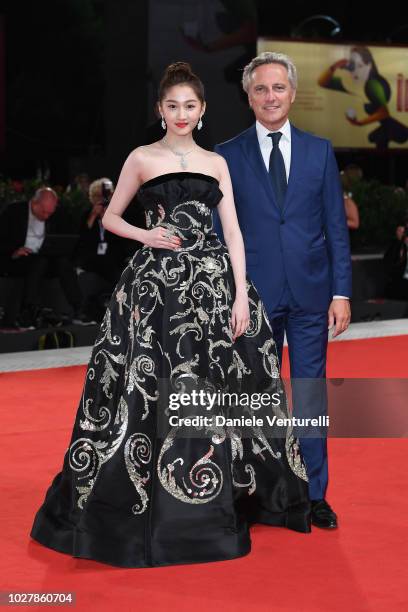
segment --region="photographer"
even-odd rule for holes
[[[408,263],[407,258],[408,236],[408,224],[397,226],[395,236],[384,254],[384,264],[387,278],[386,295],[389,299],[408,300]]]
[[[65,296],[73,311],[73,323],[87,325],[93,322],[81,309],[82,296],[74,269],[68,256],[44,251],[44,243],[50,230],[51,218],[57,209],[58,195],[53,189],[44,186],[38,189],[30,200],[10,204],[2,214],[0,221],[0,276],[17,277],[23,279],[23,297],[20,312],[8,314],[5,325],[15,327],[34,329],[48,323],[44,318],[41,287],[45,277],[58,277]]]
[[[80,235],[77,245],[75,256],[76,264],[82,271],[91,272],[103,278],[108,285],[102,293],[111,293],[122,272],[125,257],[120,239],[115,235],[105,229],[102,224],[102,220],[114,190],[114,186],[111,180],[107,178],[101,178],[91,183],[89,190],[89,199],[92,207],[87,210],[82,219],[80,229]],[[102,290],[96,295],[88,296],[88,302],[101,297]]]

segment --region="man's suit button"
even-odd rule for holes
[[[283,219],[281,219],[280,223],[281,225],[285,224],[285,220]]]

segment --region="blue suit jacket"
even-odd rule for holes
[[[272,184],[261,154],[255,125],[224,144],[216,145],[215,150],[224,157],[227,162],[232,180],[236,210],[245,245],[247,272],[257,289],[269,314],[277,307],[286,279],[296,301],[306,312],[318,312],[326,309],[335,294],[351,297],[351,263],[348,231],[345,214],[343,195],[335,156],[330,142],[302,131],[291,125],[291,161],[288,185],[284,206],[282,212],[276,203]],[[216,214],[215,225],[218,234],[222,238],[221,226]]]

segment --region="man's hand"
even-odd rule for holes
[[[31,254],[32,252],[32,250],[30,248],[23,246],[14,251],[12,255],[11,256],[12,259],[16,259],[23,256],[27,256]]]
[[[350,323],[351,313],[350,302],[346,299],[333,299],[330,305],[328,312],[328,326],[330,330],[335,324],[335,328],[332,334],[332,339],[344,332],[348,327]]]
[[[106,209],[104,208],[102,204],[97,203],[93,205],[92,209],[88,217],[87,222],[88,228],[92,228],[92,227],[94,223],[97,218],[102,218]]]

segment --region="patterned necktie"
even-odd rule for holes
[[[283,208],[285,196],[287,188],[287,182],[285,166],[282,154],[279,147],[279,143],[282,133],[280,132],[268,133],[268,136],[272,138],[273,147],[270,155],[269,164],[269,173],[272,184],[278,205],[282,211]]]

